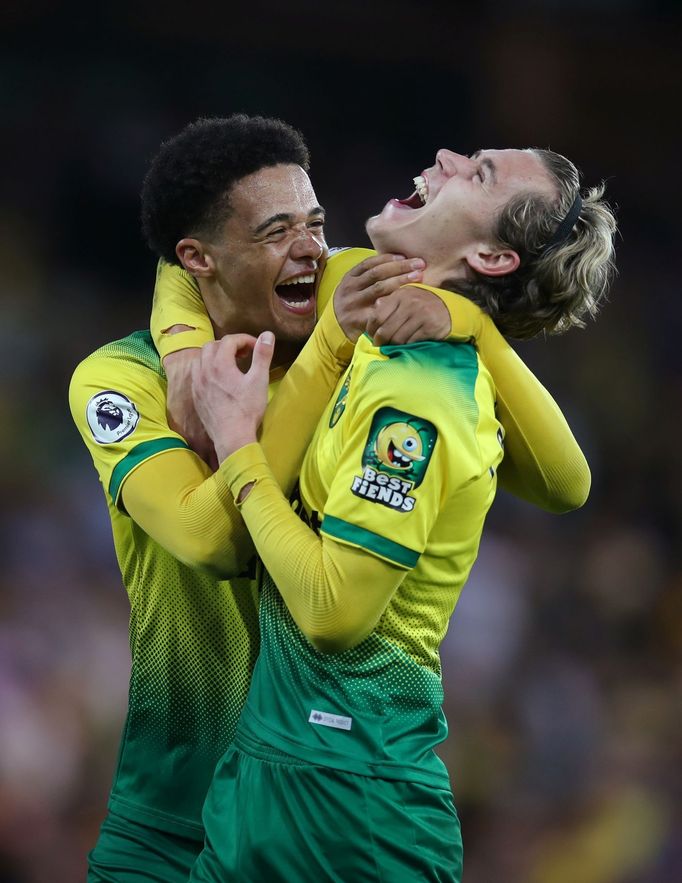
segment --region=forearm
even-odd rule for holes
[[[338,324],[333,309],[326,309],[319,320],[313,334],[284,378],[268,406],[263,421],[260,437],[261,445],[277,482],[288,497],[293,489],[306,451],[321,416],[328,404],[340,377],[352,358],[354,348]]]
[[[437,295],[444,303],[450,313],[451,325],[450,339],[473,340],[486,367],[492,376],[497,392],[498,417],[505,430],[505,456],[499,471],[499,485],[515,495],[546,510],[557,513],[569,511],[583,505],[589,493],[591,477],[587,462],[556,402],[511,347],[488,316],[474,303],[462,295],[420,284],[415,284]]]
[[[236,496],[247,485],[253,485],[241,506],[241,512],[258,552],[284,600],[296,624],[316,648],[324,652],[339,652],[357,644],[372,631],[405,574],[403,570],[352,547],[347,547],[314,533],[292,510],[280,490],[259,446],[250,445],[239,450],[224,462],[219,471],[226,484]]]
[[[183,268],[171,265],[161,260],[157,267],[157,273],[150,324],[150,328],[155,345],[162,359],[171,353],[188,348],[199,347],[214,338],[212,326],[196,281]],[[178,329],[184,326],[186,330],[173,334],[172,329]]]
[[[505,455],[499,470],[499,484],[503,489],[550,512],[561,513],[580,508],[586,501],[590,491],[591,477],[588,463],[556,402],[525,364],[510,347],[504,365],[497,369],[502,381],[497,387],[498,416],[505,429]],[[487,356],[481,353],[484,363]]]
[[[206,569],[225,579],[242,573],[254,553],[253,545],[245,525],[224,482],[212,475],[204,463],[191,453],[183,450],[167,452],[144,463],[127,478],[122,490],[123,502],[130,517],[150,536],[175,557],[189,566]]]
[[[500,334],[490,319],[485,316],[487,324],[479,340],[479,352],[496,385],[498,417],[505,429],[505,456],[499,470],[499,486],[513,494],[550,512],[559,513],[570,511],[583,505],[588,497],[591,480],[589,466],[559,407],[549,393]]]

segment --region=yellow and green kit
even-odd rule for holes
[[[446,768],[433,749],[446,737],[439,647],[477,552],[485,517],[495,495],[497,467],[502,458],[502,429],[495,415],[494,386],[473,345],[443,342],[376,347],[365,335],[320,422],[304,462],[295,506],[303,520],[326,541],[359,549],[405,573],[372,633],[355,646],[340,652],[321,652],[304,636],[269,574],[263,574],[260,606],[261,650],[233,746],[218,766],[204,812],[208,843],[193,872],[192,880],[245,879],[294,880],[339,879],[390,879],[458,880],[461,872],[461,839]]]

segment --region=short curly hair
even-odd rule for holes
[[[201,118],[185,127],[180,133],[162,144],[145,177],[141,195],[141,218],[143,234],[151,250],[169,263],[179,264],[175,250],[177,243],[187,235],[213,235],[230,214],[230,190],[236,181],[263,168],[283,164],[295,164],[309,170],[309,153],[301,133],[280,119],[235,114],[226,118]]]
[[[615,271],[614,246],[616,223],[613,211],[604,198],[604,184],[589,190],[582,198],[582,208],[573,229],[565,241],[553,248],[546,247],[580,191],[580,175],[574,164],[561,155],[549,150],[533,149],[555,182],[559,196],[553,201],[539,194],[527,193],[513,198],[498,214],[495,231],[499,246],[513,249],[520,256],[520,265],[514,273],[496,277],[477,274],[475,280],[449,279],[442,282],[443,287],[464,294],[482,307],[493,319],[502,333],[511,338],[528,339],[541,333],[558,334],[575,327],[584,327],[586,317],[595,317],[606,296]]]

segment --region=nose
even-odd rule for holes
[[[472,174],[477,165],[468,157],[444,148],[440,148],[436,155],[436,165],[449,177],[459,174],[460,175]]]
[[[306,229],[295,239],[292,245],[290,254],[293,259],[305,259],[318,260],[324,252],[325,246],[324,238],[314,235],[311,231]]]

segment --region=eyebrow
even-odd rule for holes
[[[489,171],[493,185],[497,185],[497,169],[492,159],[486,157],[481,160],[481,164]],[[482,152],[481,148],[471,155],[470,159],[476,160]]]
[[[283,212],[271,216],[255,228],[253,232],[256,235],[260,234],[271,225],[279,222],[292,223],[295,217],[290,213]],[[324,208],[318,205],[311,209],[307,216],[310,218],[315,215],[325,214]]]

